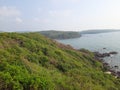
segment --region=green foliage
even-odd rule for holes
[[[103,72],[102,64],[96,60],[94,58],[94,54],[89,51],[84,49],[80,50],[69,49],[68,47],[51,40],[44,37],[38,33],[0,33],[0,90],[119,90],[120,88],[120,79],[115,79],[112,75],[108,75]]]
[[[44,56],[40,58],[42,59],[38,62],[41,64],[43,65],[41,66],[45,66],[46,64],[49,60],[47,56]]]

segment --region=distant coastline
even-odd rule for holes
[[[85,30],[80,32],[80,34],[94,34],[105,33],[116,32],[120,32],[120,30],[110,29],[98,29],[100,30],[96,29],[98,30]]]
[[[98,29],[94,30],[88,30],[73,32],[75,31],[59,31],[55,30],[41,31],[37,32],[49,38],[54,39],[60,39],[58,40],[66,39],[79,38],[83,35],[86,34],[93,34],[106,33],[115,32],[119,32],[120,30],[108,29],[103,29],[99,30],[101,29],[97,30]]]

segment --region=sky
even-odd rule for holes
[[[33,31],[50,30],[54,30],[73,31],[78,31],[92,29],[120,29],[120,0],[0,0],[0,31]]]

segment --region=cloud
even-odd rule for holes
[[[40,19],[36,17],[33,19],[35,22],[39,22],[40,20]]]
[[[41,13],[42,12],[42,8],[38,8],[38,12]]]
[[[71,10],[66,10],[56,11],[54,10],[52,11],[53,10],[49,11],[49,14],[52,16],[62,17],[66,17],[71,16],[72,12]]]
[[[17,7],[13,7],[3,6],[1,7],[0,8],[0,16],[8,17],[19,16],[21,15],[21,12],[20,11],[15,8]]]
[[[47,18],[43,18],[41,19],[37,17],[36,16],[33,20],[34,22],[39,23],[49,23],[51,21]]]
[[[17,17],[16,20],[17,23],[22,23],[23,21],[21,18]]]

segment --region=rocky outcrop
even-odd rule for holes
[[[118,54],[118,52],[112,51],[114,52],[109,52],[109,54]]]
[[[116,77],[114,78],[120,78],[120,71],[118,71],[116,70],[120,67],[116,65],[112,67],[110,67],[109,63],[104,62],[103,58],[108,57],[110,57],[112,55],[118,54],[118,52],[112,51],[113,52],[105,53],[94,52],[95,58],[96,59],[103,63],[103,67],[106,74],[110,74],[114,76]]]
[[[113,52],[105,53],[94,52],[95,56],[99,58],[109,57],[109,56],[114,54],[118,54],[118,52],[112,51]]]

